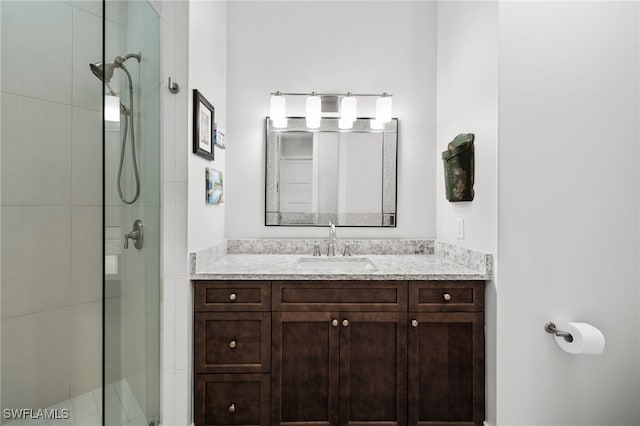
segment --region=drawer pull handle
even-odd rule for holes
[[[447,293],[444,293],[443,295],[443,299],[446,301],[450,301],[451,299],[451,294]]]
[[[349,321],[346,319],[342,321],[342,323],[343,327],[347,327],[349,325]]]
[[[235,301],[237,299],[237,295],[235,293],[231,293],[229,296],[229,300],[231,301]]]
[[[229,342],[229,346],[231,349],[235,349],[237,345],[237,342],[234,340],[233,340]]]
[[[412,327],[417,327],[419,324],[418,320],[414,319],[411,322]]]
[[[333,327],[339,326],[338,325],[338,321],[337,319],[333,319],[331,323]]]
[[[232,403],[228,408],[229,413],[235,413],[236,409],[236,408],[235,404]]]

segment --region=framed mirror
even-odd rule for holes
[[[331,222],[337,226],[362,227],[395,227],[397,222],[397,139],[398,119],[393,119],[380,129],[371,129],[371,118],[358,118],[349,130],[339,129],[337,118],[322,118],[320,128],[311,130],[306,127],[305,118],[288,117],[286,128],[276,128],[267,116],[266,126],[265,226],[326,226]]]

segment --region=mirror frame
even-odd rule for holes
[[[382,220],[380,225],[349,225],[335,224],[339,227],[372,228],[378,228],[397,227],[398,147],[398,118],[393,118],[390,122],[386,123],[383,129],[370,129],[370,122],[372,118],[364,117],[357,117],[352,129],[338,129],[338,118],[330,117],[322,117],[319,129],[308,129],[304,117],[287,117],[287,128],[275,128],[271,119],[267,116],[265,121],[265,226],[316,227],[327,227],[329,224],[279,224],[281,214],[277,206],[279,199],[276,182],[269,179],[270,163],[270,153],[274,154],[275,145],[270,137],[273,133],[292,132],[330,132],[353,133],[383,133],[383,148],[385,152],[383,159],[383,175],[392,174],[394,178],[393,184],[382,184]],[[387,157],[387,150],[391,151]]]

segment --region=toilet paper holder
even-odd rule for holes
[[[554,336],[562,337],[569,343],[573,342],[573,337],[570,333],[562,331],[557,329],[555,324],[553,322],[549,322],[545,324],[545,331],[548,333],[556,335]]]

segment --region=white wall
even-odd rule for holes
[[[192,95],[193,89],[197,89],[214,107],[215,120],[222,129],[226,127],[227,59],[227,3],[220,1],[194,2],[190,5],[189,22],[189,99],[188,142],[192,137],[192,110],[193,106]],[[189,147],[189,212],[188,216],[189,232],[189,251],[193,252],[208,248],[224,238],[226,204],[211,205],[205,203],[205,167],[211,167],[222,172],[226,193],[225,150],[214,148],[215,161],[211,162],[203,158],[191,153],[191,141]]]
[[[505,3],[499,3],[500,80],[499,85],[499,203],[498,256],[500,260],[497,359],[498,425],[636,425],[640,416],[638,409],[638,192],[638,7],[636,3],[575,2]],[[542,328],[547,321],[564,319],[590,322],[602,330],[608,343],[602,356],[572,356],[561,351]]]
[[[394,113],[399,119],[398,227],[393,229],[345,228],[338,231],[341,237],[429,238],[435,237],[435,172],[433,162],[435,144],[436,2],[233,2],[228,4],[228,51],[227,190],[226,238],[298,237],[323,237],[327,233],[325,228],[264,227],[264,174],[265,150],[264,119],[269,113],[269,93],[276,90],[296,92],[353,92],[378,93],[385,91],[393,94]],[[373,103],[367,108],[363,99],[361,115],[373,115]],[[290,108],[287,115],[300,115],[302,111]]]
[[[434,154],[436,167],[436,235],[439,240],[476,250],[496,253],[497,206],[498,86],[498,3],[494,1],[480,2],[438,2],[437,111],[437,148]],[[442,158],[441,153],[447,149],[447,145],[459,133],[475,133],[475,199],[471,202],[460,202],[452,203],[446,200]],[[465,235],[463,241],[456,238],[456,218],[463,218]]]
[[[437,28],[438,44],[437,69],[437,148],[433,154],[436,168],[436,238],[441,241],[493,254],[497,251],[497,159],[498,135],[498,1],[469,2],[438,2]],[[471,202],[451,203],[446,199],[442,158],[441,153],[455,136],[461,133],[475,133],[475,199]],[[485,298],[486,419],[491,424],[496,425],[496,346],[497,278],[487,284]],[[461,240],[456,239],[456,220],[463,217],[465,238]]]

